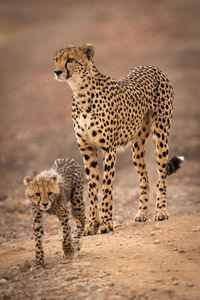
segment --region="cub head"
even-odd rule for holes
[[[59,175],[55,174],[50,177],[42,175],[39,175],[32,179],[28,176],[27,175],[24,179],[24,185],[26,186],[26,190],[25,194],[30,200],[33,207],[36,207],[43,211],[46,211],[50,209],[54,200],[55,199],[59,196],[60,192],[59,184],[58,183],[59,179]]]
[[[82,80],[85,76],[89,75],[92,69],[93,64],[94,48],[91,44],[86,44],[81,47],[68,46],[65,48],[60,50],[56,53],[55,60],[55,69],[54,73],[57,80],[59,81],[63,81],[64,83],[66,80],[73,89],[73,83],[76,83]]]

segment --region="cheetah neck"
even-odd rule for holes
[[[102,90],[103,86],[106,86],[110,80],[111,80],[109,76],[104,75],[98,71],[95,65],[93,65],[92,71],[88,72],[87,74],[82,77],[76,78],[69,78],[68,82],[72,90],[73,98],[76,103],[79,107],[81,111],[85,111],[88,112],[91,110],[93,103],[94,99],[98,93],[98,92]]]

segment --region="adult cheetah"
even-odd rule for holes
[[[72,114],[73,124],[78,145],[83,158],[86,174],[88,181],[90,212],[89,222],[84,234],[96,234],[99,227],[102,234],[113,230],[112,209],[112,196],[115,168],[116,150],[130,142],[132,151],[132,158],[140,179],[140,187],[141,193],[138,213],[135,218],[136,221],[146,221],[149,214],[149,183],[145,160],[145,142],[151,131],[155,145],[158,169],[157,202],[155,217],[156,221],[167,219],[168,215],[166,208],[166,193],[167,189],[166,176],[178,169],[181,160],[176,157],[168,163],[168,139],[172,116],[174,94],[173,89],[166,75],[156,67],[150,66],[142,66],[133,68],[129,74],[120,80],[115,80],[100,73],[93,62],[94,48],[91,44],[86,44],[81,47],[68,46],[58,51],[55,57],[55,76],[58,81],[68,82],[73,92]],[[99,172],[97,160],[97,145],[103,152],[104,171],[103,178],[103,200],[101,206],[101,222],[99,222],[98,201],[98,194]]]

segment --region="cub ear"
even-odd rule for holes
[[[23,182],[25,186],[28,186],[32,180],[29,176],[25,176],[27,177],[24,177]]]
[[[88,59],[88,60],[92,60],[92,59],[94,55],[94,48],[92,44],[86,43],[88,44],[83,45],[82,48],[83,52],[85,53]]]
[[[50,177],[51,179],[54,183],[58,183],[59,179],[59,175],[57,174],[54,175]]]

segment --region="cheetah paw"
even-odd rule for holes
[[[38,262],[40,263],[34,263],[30,268],[30,272],[37,270],[39,270],[43,268],[45,268],[45,267],[44,263]]]
[[[148,219],[148,214],[146,211],[145,213],[141,213],[141,211],[139,211],[135,217],[135,221],[138,222],[146,222]]]
[[[161,221],[165,220],[169,218],[169,216],[166,210],[162,210],[160,211],[156,211],[155,213],[154,220],[157,221]]]
[[[84,232],[84,236],[93,235],[97,234],[99,227],[99,222],[97,221],[93,223],[91,222],[85,227]]]
[[[111,222],[102,223],[100,227],[100,232],[101,234],[105,234],[109,232],[113,232],[114,231],[113,227],[113,223],[110,221]]]

